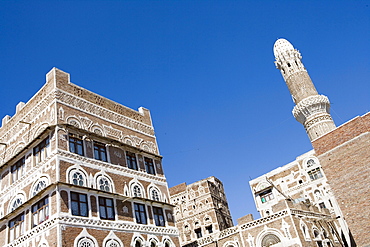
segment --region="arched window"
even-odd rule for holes
[[[106,247],[118,247],[122,246],[120,244],[117,240],[112,239],[108,241],[107,242],[105,246]]]
[[[100,176],[98,179],[97,185],[98,189],[105,191],[110,192],[112,191],[111,186],[111,184],[107,177]]]
[[[314,194],[317,199],[317,200],[321,200],[321,196],[322,196],[321,192],[319,190],[315,190],[314,193]]]
[[[161,200],[160,199],[158,190],[154,189],[153,188],[151,192],[151,196],[152,198],[150,199],[157,201]]]
[[[142,197],[141,189],[138,185],[134,185],[133,188],[133,196],[136,197]]]
[[[91,239],[87,237],[85,237],[81,238],[78,242],[77,247],[95,247],[95,245],[93,241],[92,239],[91,241]]]
[[[21,205],[23,204],[22,198],[19,197],[15,199],[12,205],[11,210],[12,211],[13,211]]]
[[[267,235],[263,237],[261,244],[264,247],[268,247],[276,244],[281,242],[281,240],[276,235],[272,234],[267,234]]]
[[[316,163],[313,159],[309,159],[307,162],[307,167],[310,167],[316,164]]]
[[[170,247],[170,244],[167,240],[165,243],[165,247]]]
[[[157,247],[157,243],[155,241],[151,241],[150,246],[151,247]]]
[[[88,187],[87,186],[86,177],[84,173],[82,171],[76,170],[72,170],[70,174],[70,180],[69,182],[75,185],[82,186]]]
[[[46,182],[45,180],[41,180],[38,182],[37,183],[34,188],[32,195],[33,196],[37,194],[46,187]]]

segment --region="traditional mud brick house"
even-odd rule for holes
[[[171,247],[178,246],[178,232],[174,223],[173,206],[169,204],[169,193],[161,162],[162,158],[159,153],[149,110],[142,108],[136,111],[91,92],[70,82],[69,74],[54,68],[46,76],[46,84],[26,103],[18,103],[15,116],[7,116],[3,118],[0,134],[0,246],[25,246],[46,247],[50,246],[77,247],[126,247],[130,246]]]

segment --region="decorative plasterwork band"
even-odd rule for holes
[[[305,128],[308,129],[315,124],[320,122],[327,121],[331,121],[333,120],[329,114],[324,114],[326,115],[323,115],[319,117],[317,117],[309,121],[306,122],[308,123],[305,123]]]
[[[3,247],[10,247],[21,246],[25,244],[25,242],[39,235],[43,232],[54,227],[58,224],[65,225],[69,225],[85,227],[89,227],[100,228],[108,231],[112,230],[116,231],[139,232],[144,234],[161,235],[165,235],[177,237],[178,236],[178,232],[177,228],[173,227],[160,227],[144,225],[141,225],[133,223],[128,223],[112,221],[103,221],[99,219],[84,218],[80,217],[60,216],[62,217],[58,217],[52,218],[33,228],[29,231],[15,240],[8,244]]]
[[[57,93],[57,99],[59,103],[62,103],[87,113],[94,115],[98,117],[125,127],[149,136],[154,137],[154,131],[153,127],[145,124],[109,110],[97,105],[75,96],[65,92],[59,90],[55,93]]]
[[[109,230],[120,231],[128,231],[133,232],[131,231],[140,232],[146,234],[154,234],[152,235],[165,234],[171,236],[177,236],[178,232],[177,228],[173,227],[159,227],[155,226],[131,223],[112,221],[105,221],[98,219],[86,218],[80,217],[66,216],[62,216],[57,218],[60,224],[70,225],[77,226],[93,228],[100,228]]]
[[[252,221],[242,225],[240,227],[241,230],[245,230],[252,227],[264,224],[266,222],[268,222],[279,218],[283,216],[288,214],[288,211],[286,210],[284,210],[272,215],[271,215],[267,217]]]

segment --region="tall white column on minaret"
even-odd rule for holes
[[[303,124],[310,139],[312,141],[327,133],[336,127],[330,115],[330,103],[328,98],[323,95],[319,95],[301,60],[302,56],[298,50],[294,49],[293,45],[288,41],[284,39],[278,39],[274,45],[275,66],[280,70],[292,97],[293,100],[296,105],[292,112],[297,121]]]

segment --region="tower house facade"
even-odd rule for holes
[[[170,188],[171,200],[171,204],[175,205],[175,213],[176,225],[179,229],[181,242],[181,246],[195,246],[199,244],[197,240],[206,238],[213,234],[218,233],[232,226],[233,226],[232,220],[222,182],[213,176],[188,185],[184,183],[178,185]]]
[[[274,45],[274,53],[276,66],[280,71],[287,85],[293,100],[296,105],[292,112],[297,121],[303,125],[311,141],[316,139],[334,129],[335,125],[330,114],[330,103],[328,98],[323,95],[319,95],[310,77],[301,60],[302,57],[299,51],[295,49],[290,42],[284,39],[278,39]]]
[[[26,246],[45,247],[52,246],[75,247],[139,247],[146,246],[171,247],[178,246],[178,232],[174,224],[173,207],[169,202],[169,194],[149,110],[142,108],[136,111],[82,88],[70,82],[69,74],[54,68],[46,76],[46,84],[26,103],[18,103],[15,115],[3,117],[0,133],[0,246]]]

